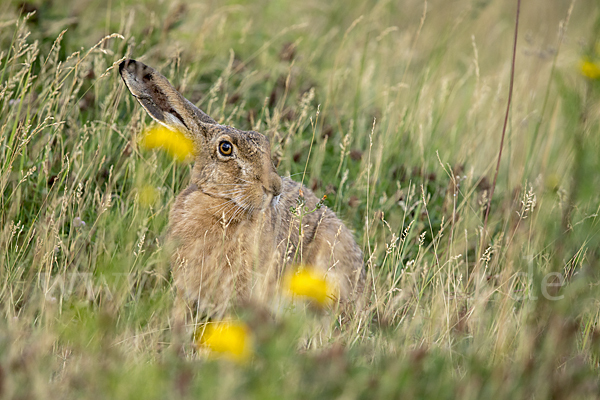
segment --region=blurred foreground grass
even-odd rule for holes
[[[516,1],[442,1],[362,2],[278,1],[207,3],[65,1],[31,2],[5,1],[0,4],[0,396],[7,398],[391,398],[595,398],[600,388],[600,263],[600,80],[592,73],[600,61],[600,13],[595,1],[523,1],[512,112],[487,234],[481,231],[506,104]],[[253,355],[245,364],[210,357],[186,344],[181,355],[169,322],[174,295],[163,238],[170,204],[186,184],[190,166],[174,162],[165,154],[139,148],[139,137],[150,121],[122,84],[115,67],[124,56],[139,59],[165,74],[185,95],[220,122],[268,134],[280,173],[302,180],[353,228],[365,254],[371,292],[367,311],[341,327],[331,313],[288,301],[276,318],[264,315],[271,299],[239,309],[233,317],[247,324]]]

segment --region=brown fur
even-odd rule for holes
[[[176,246],[172,260],[173,275],[180,303],[191,305],[208,315],[223,314],[232,300],[246,299],[255,295],[270,296],[273,292],[285,265],[296,264],[310,265],[323,271],[338,283],[340,301],[352,302],[364,286],[364,271],[362,253],[351,233],[328,207],[315,208],[319,200],[310,190],[287,178],[281,178],[272,164],[269,141],[260,133],[243,131],[219,124],[187,100],[171,86],[167,79],[151,68],[134,60],[125,60],[118,68],[128,88],[146,110],[156,121],[169,128],[181,131],[194,141],[196,156],[189,187],[178,195],[170,213],[169,236]],[[306,210],[315,211],[302,216],[302,230],[299,216],[289,209],[298,207],[298,198],[303,193]],[[225,140],[233,145],[232,156],[225,156],[219,152],[219,146]]]

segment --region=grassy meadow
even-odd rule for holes
[[[170,2],[162,0],[145,1],[1,0],[0,13],[0,397],[19,399],[66,398],[349,399],[597,398],[600,388],[600,10],[596,0],[531,0],[521,5],[513,93],[500,166],[486,227],[484,220],[492,189],[508,98],[517,1],[483,0],[324,1],[312,0]],[[271,316],[265,312],[273,298],[233,310],[231,318],[247,325],[252,355],[244,363],[214,356],[173,335],[171,314],[175,296],[165,238],[169,210],[177,194],[187,186],[191,165],[174,161],[165,152],[144,150],[139,139],[152,121],[126,89],[117,71],[123,58],[136,58],[163,73],[184,95],[219,122],[268,135],[279,173],[304,182],[353,230],[365,256],[369,290],[366,308],[341,325],[333,310],[318,310],[296,300]]]

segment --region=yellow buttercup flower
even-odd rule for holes
[[[139,200],[142,205],[147,207],[155,204],[159,197],[159,193],[157,189],[149,185],[146,185],[139,189]]]
[[[580,62],[580,72],[586,77],[590,79],[599,79],[600,77],[600,64],[587,60],[585,60]]]
[[[252,354],[252,350],[250,332],[248,328],[245,324],[238,322],[217,322],[213,323],[208,323],[198,328],[195,337],[196,344],[200,347],[208,348],[212,353],[224,356],[238,362],[243,362],[248,360]]]
[[[171,130],[161,125],[157,125],[147,131],[141,141],[141,144],[144,148],[149,149],[163,148],[171,157],[178,161],[183,161],[194,155],[194,145],[192,140],[188,138],[182,133],[178,131]]]
[[[311,300],[322,306],[330,302],[333,297],[334,287],[327,280],[324,274],[311,268],[304,267],[287,275],[284,280],[284,286],[289,294],[306,298]]]

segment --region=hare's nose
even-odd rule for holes
[[[281,194],[282,190],[282,181],[280,176],[275,173],[274,176],[271,181],[271,191],[273,194],[273,196],[277,196]]]
[[[273,184],[268,187],[264,186],[263,187],[263,191],[266,193],[275,197],[281,194],[281,182],[276,183],[278,184]]]
[[[274,197],[279,195],[282,191],[282,179],[277,173],[277,172],[272,164],[270,164],[264,169],[268,169],[263,176],[264,176],[262,183],[263,189],[266,193],[273,195]]]

